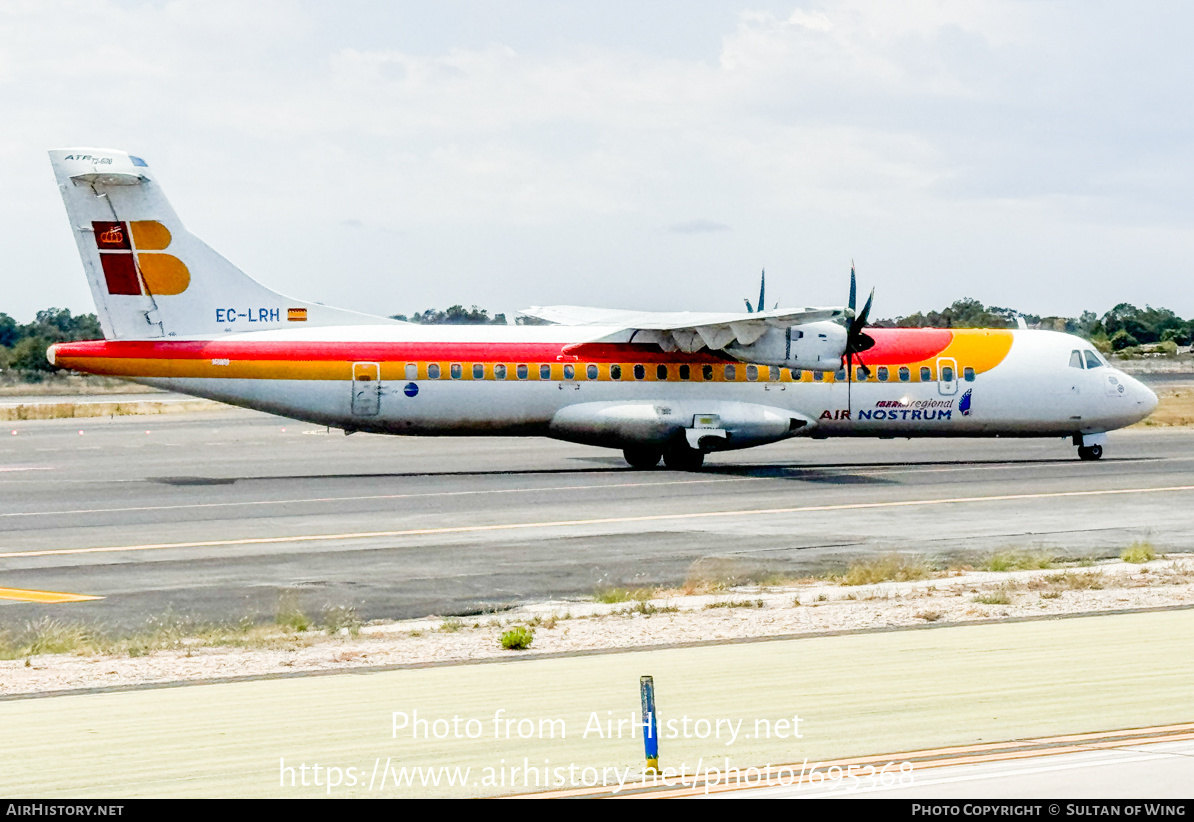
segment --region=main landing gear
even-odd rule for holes
[[[662,455],[662,451],[658,449],[654,449],[647,447],[628,447],[623,450],[624,458],[632,468],[642,470],[648,470],[654,468],[659,462]]]
[[[1103,453],[1103,449],[1101,445],[1078,446],[1078,453],[1081,460],[1088,461],[1097,460],[1101,458]]]
[[[695,471],[702,467],[704,456],[703,452],[683,445],[673,445],[665,450],[655,449],[648,447],[630,447],[623,450],[625,460],[633,468],[641,470],[648,470],[654,468],[662,458],[667,468],[672,470]]]

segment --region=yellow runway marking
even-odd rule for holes
[[[85,601],[102,599],[105,597],[68,593],[6,588],[0,588],[0,599],[4,599],[33,602],[48,603],[56,603]]]
[[[765,515],[825,512],[1028,500],[1111,496],[1194,491],[1194,484],[1167,487],[1019,494],[808,506],[745,510],[680,513],[540,522],[514,523],[295,536],[266,537],[68,549],[56,549],[0,553],[0,558],[22,558],[43,556],[125,552],[191,548],[240,546],[398,537],[461,534],[577,526],[679,521],[714,518],[755,517]]]

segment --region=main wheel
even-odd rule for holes
[[[627,463],[633,468],[643,470],[654,468],[659,463],[662,453],[660,450],[646,447],[631,447],[623,450],[624,457]]]
[[[1103,450],[1101,445],[1092,445],[1090,446],[1080,446],[1078,449],[1080,459],[1089,461],[1101,459]]]
[[[674,470],[692,471],[699,470],[703,464],[704,452],[685,446],[675,446],[665,451],[663,455],[664,462],[667,468]]]

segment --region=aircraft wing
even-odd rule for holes
[[[720,350],[734,344],[745,346],[753,344],[770,328],[783,328],[847,316],[853,313],[844,308],[787,308],[753,313],[717,312],[649,312],[559,305],[523,309],[519,313],[558,324],[578,326],[617,326],[618,330],[605,333],[589,342],[620,341],[629,331],[633,342],[656,343],[668,351],[680,350],[690,354],[703,349]]]

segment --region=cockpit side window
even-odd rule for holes
[[[1100,367],[1105,364],[1093,350],[1087,350],[1084,352],[1087,369],[1092,369]]]
[[[1081,369],[1083,368],[1083,358],[1080,351],[1074,350],[1071,354],[1069,362],[1070,367]]]

